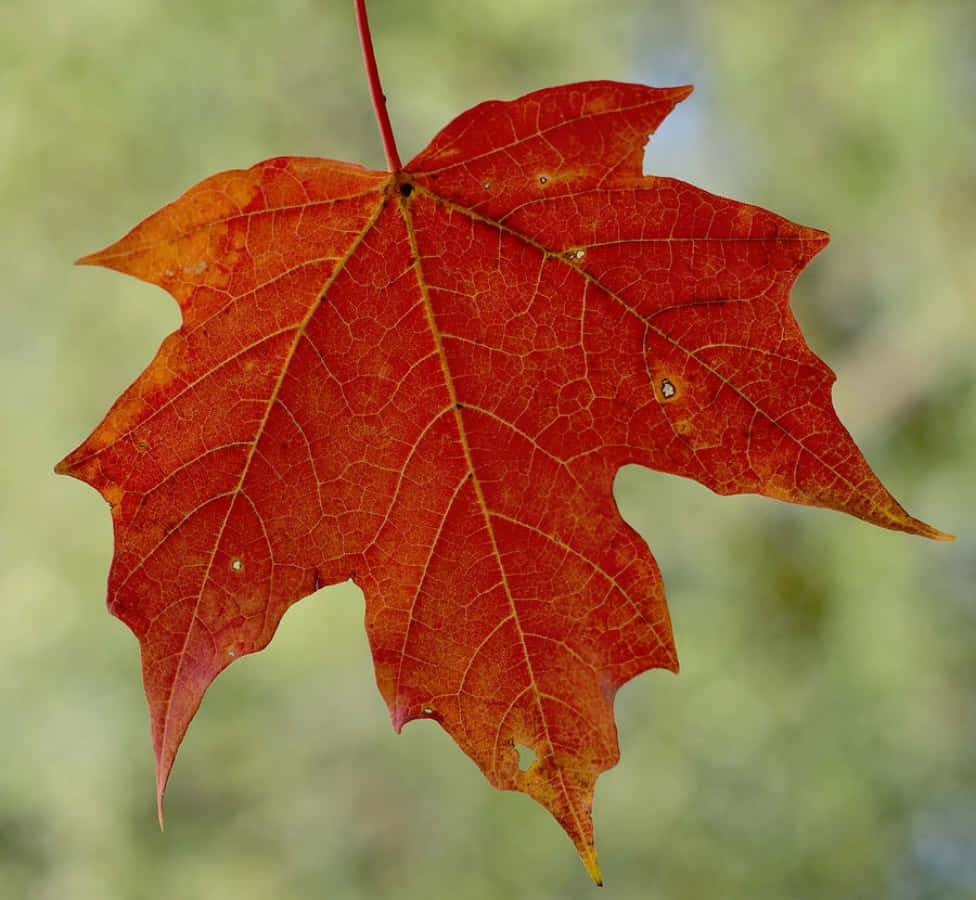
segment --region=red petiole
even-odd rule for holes
[[[357,24],[371,98],[380,131],[389,170],[394,174],[399,173],[402,168],[386,106],[386,101],[380,83],[367,17],[365,0],[354,0]]]

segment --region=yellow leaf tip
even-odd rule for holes
[[[944,542],[951,542],[956,540],[955,535],[944,532],[917,519],[913,519],[911,524],[915,527],[910,532],[933,540]]]
[[[159,763],[157,763],[157,776],[156,780],[157,794],[157,814],[160,830],[164,832],[164,797],[169,775],[169,767],[163,772],[159,767]]]
[[[580,850],[579,853],[581,859],[596,886],[603,886],[602,874],[598,863],[596,850],[594,846],[588,845]]]

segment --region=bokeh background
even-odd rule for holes
[[[649,540],[665,578],[683,667],[680,677],[651,672],[626,686],[616,700],[623,762],[599,781],[594,815],[608,898],[971,898],[976,896],[976,361],[976,6],[924,0],[657,2],[650,0],[372,0],[374,38],[402,157],[407,160],[452,116],[485,98],[510,98],[550,84],[596,77],[698,86],[648,144],[647,169],[767,207],[834,236],[794,290],[794,308],[812,346],[838,372],[835,405],[880,475],[911,512],[960,537],[952,546],[882,531],[845,516],[751,497],[720,498],[691,483],[636,468],[621,472],[616,491],[623,514]],[[52,475],[53,464],[81,441],[178,322],[175,304],[159,290],[102,270],[71,268],[72,259],[105,245],[204,176],[280,154],[319,155],[383,166],[348,0],[4,0],[0,7],[0,385],[0,895],[12,898],[591,898],[594,890],[568,841],[542,809],[520,795],[497,793],[433,723],[413,723],[397,739],[374,685],[357,589],[331,587],[290,610],[269,650],[237,662],[212,687],[182,749],[169,786],[165,834],[156,826],[152,760],[135,639],[103,610],[112,534],[105,502],[84,484]]]

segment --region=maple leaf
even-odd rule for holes
[[[873,473],[830,405],[832,373],[808,348],[789,309],[789,289],[800,271],[828,242],[824,233],[670,178],[642,175],[646,139],[691,88],[662,89],[603,81],[548,88],[509,102],[486,102],[457,117],[405,168],[383,173],[324,159],[278,158],[208,178],[104,250],[79,261],[122,271],[166,288],[181,306],[182,324],[88,439],[56,467],[98,488],[111,507],[115,538],[108,606],[140,639],[160,802],[177,749],[208,685],[232,660],[266,647],[287,607],[322,586],[351,578],[362,590],[377,681],[397,730],[415,717],[437,720],[497,788],[520,790],[544,804],[568,834],[598,882],[591,813],[595,780],[619,759],[612,700],[620,685],[649,668],[678,669],[660,573],[645,542],[622,520],[611,493],[615,472],[630,462],[692,478],[721,494],[747,492],[844,511],[884,527],[936,538],[948,537],[904,512]],[[530,747],[537,760],[521,769],[518,748]]]

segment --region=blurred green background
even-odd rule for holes
[[[679,677],[650,672],[624,688],[616,701],[623,762],[599,781],[594,815],[608,898],[971,898],[976,896],[976,463],[976,309],[976,8],[969,2],[655,2],[374,0],[370,6],[377,52],[402,157],[407,160],[452,116],[485,98],[510,98],[549,84],[595,77],[698,86],[648,144],[648,171],[677,176],[832,232],[833,241],[794,290],[794,309],[814,349],[839,373],[835,404],[881,477],[913,513],[960,537],[952,546],[882,531],[841,515],[751,497],[719,498],[694,484],[636,468],[622,471],[616,488],[623,515],[646,536],[665,576],[683,670]],[[397,739],[374,686],[358,590],[332,587],[293,608],[269,650],[238,662],[213,685],[180,753],[169,788],[165,834],[156,826],[152,758],[135,639],[103,610],[112,534],[105,502],[84,484],[52,475],[53,464],[84,438],[178,322],[176,305],[159,290],[105,271],[70,267],[205,176],[279,154],[319,155],[383,166],[348,0],[5,0],[0,6],[0,382],[4,464],[0,470],[0,895],[13,898],[590,898],[595,892],[562,831],[525,796],[497,793],[433,723],[414,723]]]

